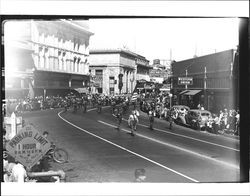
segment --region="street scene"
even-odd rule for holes
[[[118,19],[60,20],[44,21],[40,20],[6,21],[3,34],[4,38],[5,60],[2,70],[3,91],[2,104],[3,138],[3,182],[116,182],[135,183],[139,182],[156,183],[195,183],[240,182],[240,121],[239,98],[239,80],[238,19],[181,19]],[[161,32],[154,32],[160,28]],[[171,26],[171,31],[167,27]]]

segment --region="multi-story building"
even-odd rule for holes
[[[150,81],[157,83],[163,83],[163,81],[167,80],[171,74],[171,62],[170,60],[160,59],[154,59],[153,62],[152,67],[154,68],[150,71],[149,76],[150,74]]]
[[[162,70],[167,70],[171,68],[171,60],[163,59],[154,59],[153,62],[153,67],[155,68],[164,69]]]
[[[173,87],[172,92],[174,95],[174,101],[178,104],[182,104],[187,105],[194,109],[198,104],[202,104],[207,109],[213,112],[217,112],[225,108],[232,108],[237,109],[239,106],[239,89],[238,91],[239,79],[238,52],[233,49],[190,59],[173,63],[172,66],[173,73],[172,82]]]
[[[122,84],[121,93],[132,93],[136,85],[136,80],[143,79],[149,79],[147,77],[150,67],[148,64],[150,62],[146,58],[140,55],[134,53],[130,51],[121,49],[105,49],[101,50],[90,50],[90,70],[91,74],[94,78],[94,83],[92,89],[92,93],[102,93],[107,95],[118,94],[120,93],[119,84],[119,75],[122,76],[121,80]]]
[[[152,68],[153,67],[149,65],[149,60],[148,60],[144,57],[140,55],[137,55],[136,62],[136,81],[144,80],[146,81],[150,81],[149,72]]]
[[[39,95],[60,95],[65,94],[74,89],[87,89],[89,84],[89,37],[94,34],[88,30],[88,21],[60,20],[51,21],[29,20],[25,20],[23,21],[7,21],[4,25],[5,73],[5,93],[7,97],[23,97],[28,95],[32,98]]]

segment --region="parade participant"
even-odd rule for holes
[[[64,102],[64,112],[67,112],[68,107],[68,103],[67,98]]]
[[[97,111],[99,113],[101,113],[102,109],[102,103],[100,97],[97,102],[97,108],[98,106]]]
[[[73,113],[76,113],[77,111],[77,103],[75,99],[73,99]]]
[[[154,111],[150,108],[148,113],[150,126],[148,127],[152,130],[153,130],[154,116]]]
[[[83,112],[86,113],[87,109],[87,100],[84,98],[83,97],[82,106]]]
[[[213,129],[213,133],[215,134],[218,134],[218,132],[220,124],[219,117],[215,114],[212,115],[213,121],[212,125]]]
[[[111,112],[113,115],[115,111],[115,107],[116,103],[114,97],[111,101]]]
[[[122,109],[119,109],[116,116],[118,125],[117,128],[120,132],[120,128],[122,121]]]
[[[176,112],[172,109],[170,109],[169,112],[168,116],[169,114],[168,118],[169,122],[169,129],[172,130],[173,126],[174,119],[177,119],[175,118]]]
[[[129,122],[131,129],[131,135],[134,136],[134,134],[135,136],[134,131],[136,131],[136,127],[138,122],[138,119],[135,113],[135,111],[132,111],[132,113],[129,117]]]

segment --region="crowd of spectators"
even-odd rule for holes
[[[77,94],[71,93],[65,96],[45,96],[47,97],[39,96],[35,97],[32,99],[27,97],[20,99],[7,99],[3,100],[2,111],[3,116],[10,116],[14,111],[18,114],[28,111],[42,110],[51,109],[61,108],[65,107],[69,108],[71,107],[76,109],[80,108],[84,105],[90,107],[105,106],[111,105],[112,107],[123,104],[124,111],[129,103],[130,99],[129,95],[124,94],[120,95],[115,95],[109,96],[101,94]]]
[[[140,94],[140,110],[145,112],[147,113],[151,110],[152,110],[155,117],[166,120],[172,119],[175,120],[178,118],[185,118],[189,110],[189,107],[171,107],[170,109],[170,98],[168,94],[162,94],[149,93],[145,94]],[[231,109],[229,110],[225,108],[225,109],[220,111],[219,114],[214,114],[214,112],[211,116],[210,115],[206,124],[207,130],[208,130],[213,133],[220,133],[222,134],[227,133],[239,136],[240,132],[240,114],[239,110]],[[204,110],[204,106],[199,104],[195,109]]]

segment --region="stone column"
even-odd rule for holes
[[[30,78],[29,80],[28,78],[29,90],[29,96],[32,100],[35,96],[34,87],[34,80]]]
[[[132,92],[131,91],[130,78],[131,80],[131,72],[129,70],[128,75],[128,93]]]
[[[24,83],[25,81],[24,80],[26,79],[22,78],[21,79],[21,89],[22,89],[26,88],[24,87]]]
[[[124,92],[128,93],[128,75],[129,71],[127,71],[126,74],[126,91]]]
[[[126,91],[126,70],[124,70],[123,79],[123,84],[122,93],[125,93]]]

